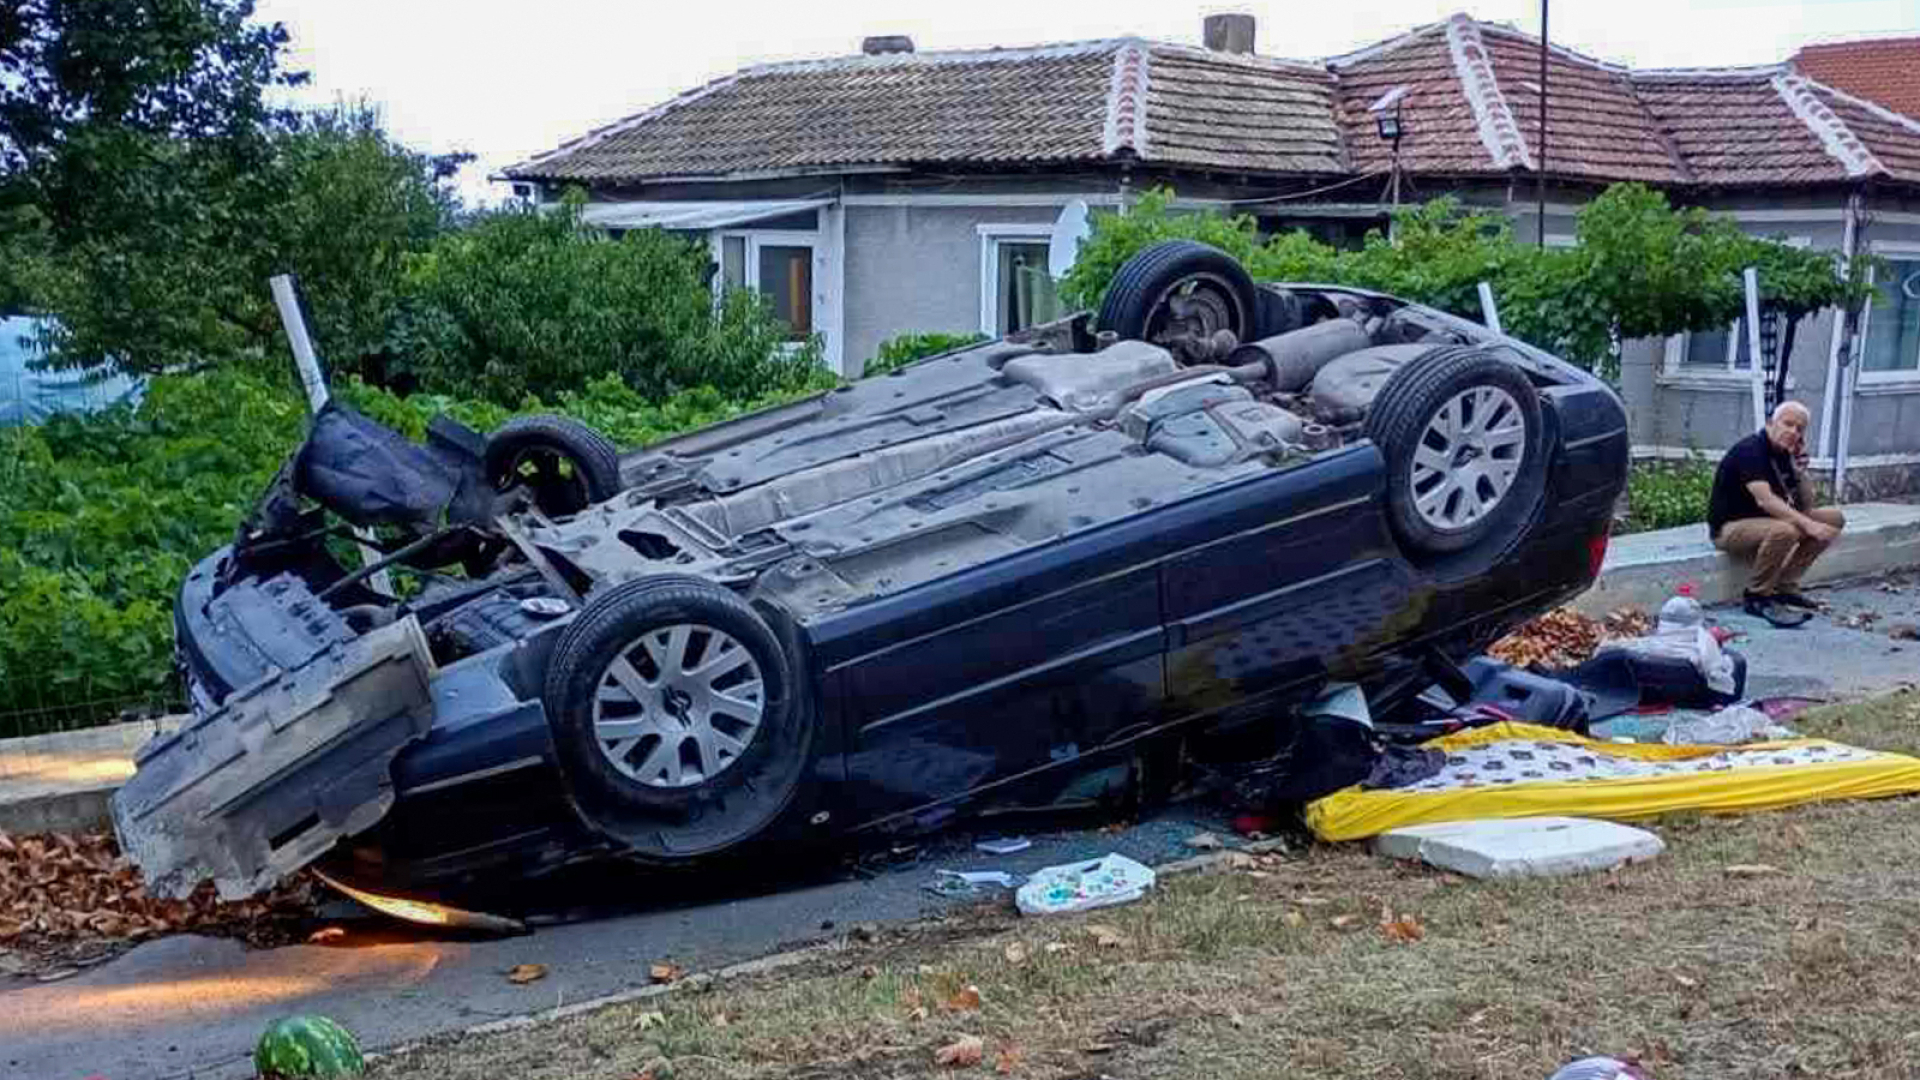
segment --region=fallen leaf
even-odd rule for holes
[[[953,994],[947,1002],[947,1006],[950,1010],[961,1011],[969,1011],[978,1010],[983,1002],[982,996],[977,986],[970,984]]]
[[[985,1050],[984,1042],[980,1037],[968,1035],[962,1037],[937,1050],[934,1060],[937,1065],[952,1068],[970,1068],[978,1065],[983,1061]]]
[[[1332,901],[1328,899],[1309,895],[1300,895],[1289,899],[1291,903],[1302,906],[1314,907],[1327,905]]]
[[[1330,926],[1337,930],[1345,930],[1353,926],[1358,921],[1359,916],[1351,914],[1345,914],[1330,918]]]
[[[1779,873],[1778,868],[1767,864],[1735,864],[1725,867],[1725,872],[1729,877],[1748,878],[1766,876]]]
[[[1381,923],[1381,930],[1389,941],[1402,944],[1410,944],[1423,939],[1425,931],[1423,926],[1414,915],[1404,913]]]
[[[726,1013],[721,1012],[714,1014],[711,1018],[710,1022],[714,1027],[723,1028],[729,1027],[731,1023],[730,1019]]]
[[[1048,942],[1043,947],[1044,952],[1055,955],[1068,953],[1072,952],[1074,947],[1070,944],[1062,942]]]
[[[1004,955],[1008,963],[1018,966],[1025,963],[1029,958],[1029,949],[1024,943],[1016,941],[1008,944],[1004,950]]]
[[[927,1008],[923,1006],[915,1006],[908,1011],[908,1017],[909,1021],[917,1022],[926,1020],[929,1016],[929,1012]]]
[[[666,1019],[662,1011],[647,1011],[639,1014],[635,1017],[634,1025],[638,1030],[645,1031],[665,1024]]]
[[[657,962],[650,965],[649,975],[652,982],[662,984],[675,982],[685,974],[684,969],[677,965],[667,962]]]
[[[545,965],[528,963],[516,965],[507,972],[506,977],[510,983],[519,984],[525,984],[542,979],[547,975],[548,971]]]
[[[1699,985],[1697,980],[1684,975],[1676,974],[1672,977],[1681,987],[1689,989],[1695,988]]]
[[[1284,920],[1288,926],[1297,928],[1303,925],[1305,921],[1304,915],[1300,912],[1296,910],[1288,910],[1284,916]]]
[[[317,944],[340,940],[346,936],[346,930],[339,927],[325,927],[311,933],[306,940],[310,943]]]
[[[865,980],[871,980],[877,978],[879,974],[879,969],[873,965],[867,965],[861,969],[861,978]]]
[[[1245,1017],[1237,1012],[1233,1012],[1228,1014],[1228,1021],[1231,1026],[1237,1029],[1245,1027],[1246,1021]]]
[[[1212,851],[1220,849],[1224,844],[1219,837],[1210,832],[1203,832],[1188,837],[1184,842],[1185,847],[1198,851]]]
[[[1132,945],[1132,939],[1111,926],[1100,924],[1094,924],[1087,927],[1087,932],[1097,946],[1103,948],[1123,948]]]
[[[999,1075],[1009,1075],[1014,1072],[1020,1061],[1021,1053],[1016,1047],[1009,1046],[1002,1049],[997,1056],[994,1068]]]

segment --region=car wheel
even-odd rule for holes
[[[510,419],[488,438],[485,454],[485,473],[497,492],[506,492],[518,487],[524,488],[539,511],[549,517],[568,516],[619,493],[620,485],[618,451],[607,438],[586,425],[562,416],[536,415]]]
[[[813,737],[813,714],[778,635],[748,603],[722,587],[692,577],[662,576],[622,584],[592,598],[556,644],[547,675],[544,700],[561,762],[577,805],[592,824],[626,841],[639,857],[679,862],[737,847],[758,836],[786,810],[802,780]]]
[[[1228,253],[1195,241],[1175,240],[1155,244],[1135,254],[1118,270],[1109,286],[1097,316],[1096,329],[1114,332],[1120,339],[1147,341],[1169,349],[1184,362],[1197,363],[1212,359],[1214,335],[1223,330],[1230,332],[1238,343],[1249,339],[1255,321],[1256,289],[1245,269]]]
[[[1393,374],[1374,401],[1365,422],[1365,432],[1385,458],[1387,475],[1386,502],[1391,525],[1402,543],[1418,553],[1441,554],[1467,550],[1530,510],[1523,493],[1537,488],[1536,475],[1545,468],[1541,409],[1536,391],[1520,370],[1495,356],[1474,348],[1442,347],[1410,361]]]

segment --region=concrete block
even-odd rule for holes
[[[1748,565],[1721,553],[1713,546],[1704,523],[1612,538],[1599,580],[1572,605],[1581,612],[1598,617],[1620,606],[1636,606],[1652,612],[1683,583],[1694,584],[1696,597],[1707,604],[1738,600],[1747,581]],[[1859,503],[1842,506],[1849,520],[1840,540],[1815,563],[1804,580],[1807,585],[1875,575],[1920,565],[1920,506],[1886,503]]]
[[[1471,877],[1554,876],[1604,870],[1620,864],[1652,858],[1665,849],[1662,839],[1647,831],[1600,820],[1563,817],[1534,817],[1450,822],[1404,827],[1380,835],[1375,842],[1377,852],[1397,858],[1415,859]]]

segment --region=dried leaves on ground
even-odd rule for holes
[[[1642,636],[1651,633],[1654,621],[1643,612],[1633,608],[1621,608],[1610,612],[1603,621],[1563,607],[1528,622],[1490,646],[1486,653],[1494,659],[1520,667],[1540,666],[1550,669],[1569,667],[1589,659],[1601,643],[1610,640]]]
[[[220,903],[208,883],[184,901],[149,898],[136,869],[121,855],[110,832],[101,832],[10,835],[0,831],[0,957],[9,957],[0,973],[46,974],[109,957],[128,944],[156,936],[187,932],[239,938],[259,947],[303,940],[309,927],[314,886],[306,875],[297,876],[264,896],[236,903]]]

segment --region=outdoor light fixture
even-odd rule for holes
[[[1378,132],[1381,139],[1385,141],[1397,142],[1401,138],[1402,132],[1400,114],[1396,110],[1392,112],[1379,114],[1376,118]]]

